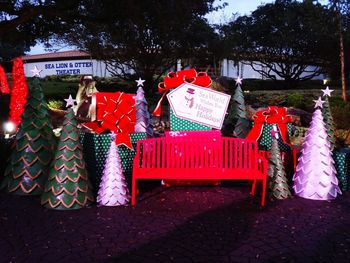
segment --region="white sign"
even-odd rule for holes
[[[171,107],[177,117],[212,127],[212,128],[221,129],[224,120],[231,96],[223,93],[212,90],[208,88],[203,88],[193,84],[185,83],[174,90],[167,95]]]

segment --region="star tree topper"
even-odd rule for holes
[[[75,102],[76,100],[72,98],[71,93],[68,98],[69,99],[64,99],[66,102],[66,108],[71,107],[69,106],[73,107],[75,104]]]
[[[139,86],[143,86],[143,84],[145,81],[146,80],[142,80],[140,77],[138,80],[136,80],[138,88]]]
[[[327,96],[330,97],[331,96],[331,92],[335,91],[330,89],[329,88],[327,85],[326,89],[324,89],[322,90],[323,94],[323,96]]]
[[[276,125],[273,125],[273,127],[271,131],[271,134],[273,138],[278,139],[279,139],[279,133]]]
[[[323,108],[323,103],[326,101],[322,101],[321,97],[319,97],[318,100],[312,100],[316,103],[315,104],[314,108],[321,107],[319,108]]]
[[[243,79],[238,76],[236,79],[236,85],[242,85],[242,83]]]
[[[32,72],[32,76],[34,77],[38,76],[36,77],[40,77],[40,72],[43,70],[39,70],[36,65],[35,67],[34,65],[34,68],[30,70]]]

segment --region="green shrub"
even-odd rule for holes
[[[285,98],[286,105],[290,107],[298,108],[302,109],[305,108],[306,103],[305,102],[305,96],[302,94],[298,92],[294,92],[296,93],[292,93]]]
[[[331,110],[335,125],[337,129],[349,129],[350,127],[350,103],[348,102],[344,102],[341,97],[330,97],[330,102]]]

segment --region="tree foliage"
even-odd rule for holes
[[[107,62],[108,70],[120,77],[131,78],[133,74],[142,75],[148,84],[153,83],[153,77],[156,72],[158,77],[175,65],[178,58],[186,58],[208,50],[209,41],[215,37],[214,31],[203,16],[213,9],[213,0],[194,1],[178,0],[163,0],[159,1],[151,0],[140,1],[132,0],[121,0],[117,1],[107,0],[105,1],[92,1],[93,5],[88,1],[84,1],[80,13],[83,19],[78,19],[56,34],[56,39],[90,52],[93,57]]]
[[[54,32],[59,31],[64,23],[67,24],[75,19],[79,16],[78,9],[80,0],[74,0],[67,1],[59,0],[51,0],[47,1],[35,0],[24,1],[14,0],[7,0],[3,1],[0,1],[0,62],[10,60],[13,58],[24,54],[24,52],[29,51],[31,46],[35,45],[37,40],[45,40]]]
[[[250,16],[243,16],[238,18],[234,21],[222,27],[222,33],[226,40],[226,46],[229,52],[228,57],[235,59],[240,59],[249,60],[252,67],[262,74],[263,77],[271,79],[282,78],[290,83],[301,80],[307,80],[319,75],[322,71],[322,67],[326,66],[334,52],[333,42],[335,44],[331,14],[329,10],[319,4],[314,4],[309,1],[299,2],[292,0],[278,0],[274,3],[259,6]],[[308,65],[316,65],[316,70],[308,70]]]

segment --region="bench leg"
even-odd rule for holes
[[[132,181],[132,196],[131,205],[134,206],[135,206],[136,202],[136,197],[137,187],[137,183],[135,178],[133,176]]]
[[[257,180],[253,180],[252,187],[250,194],[250,195],[254,196],[255,194],[256,184]]]
[[[266,183],[267,185],[266,179],[263,179],[262,182],[262,194],[261,201],[261,205],[263,208],[265,204],[266,188]]]

